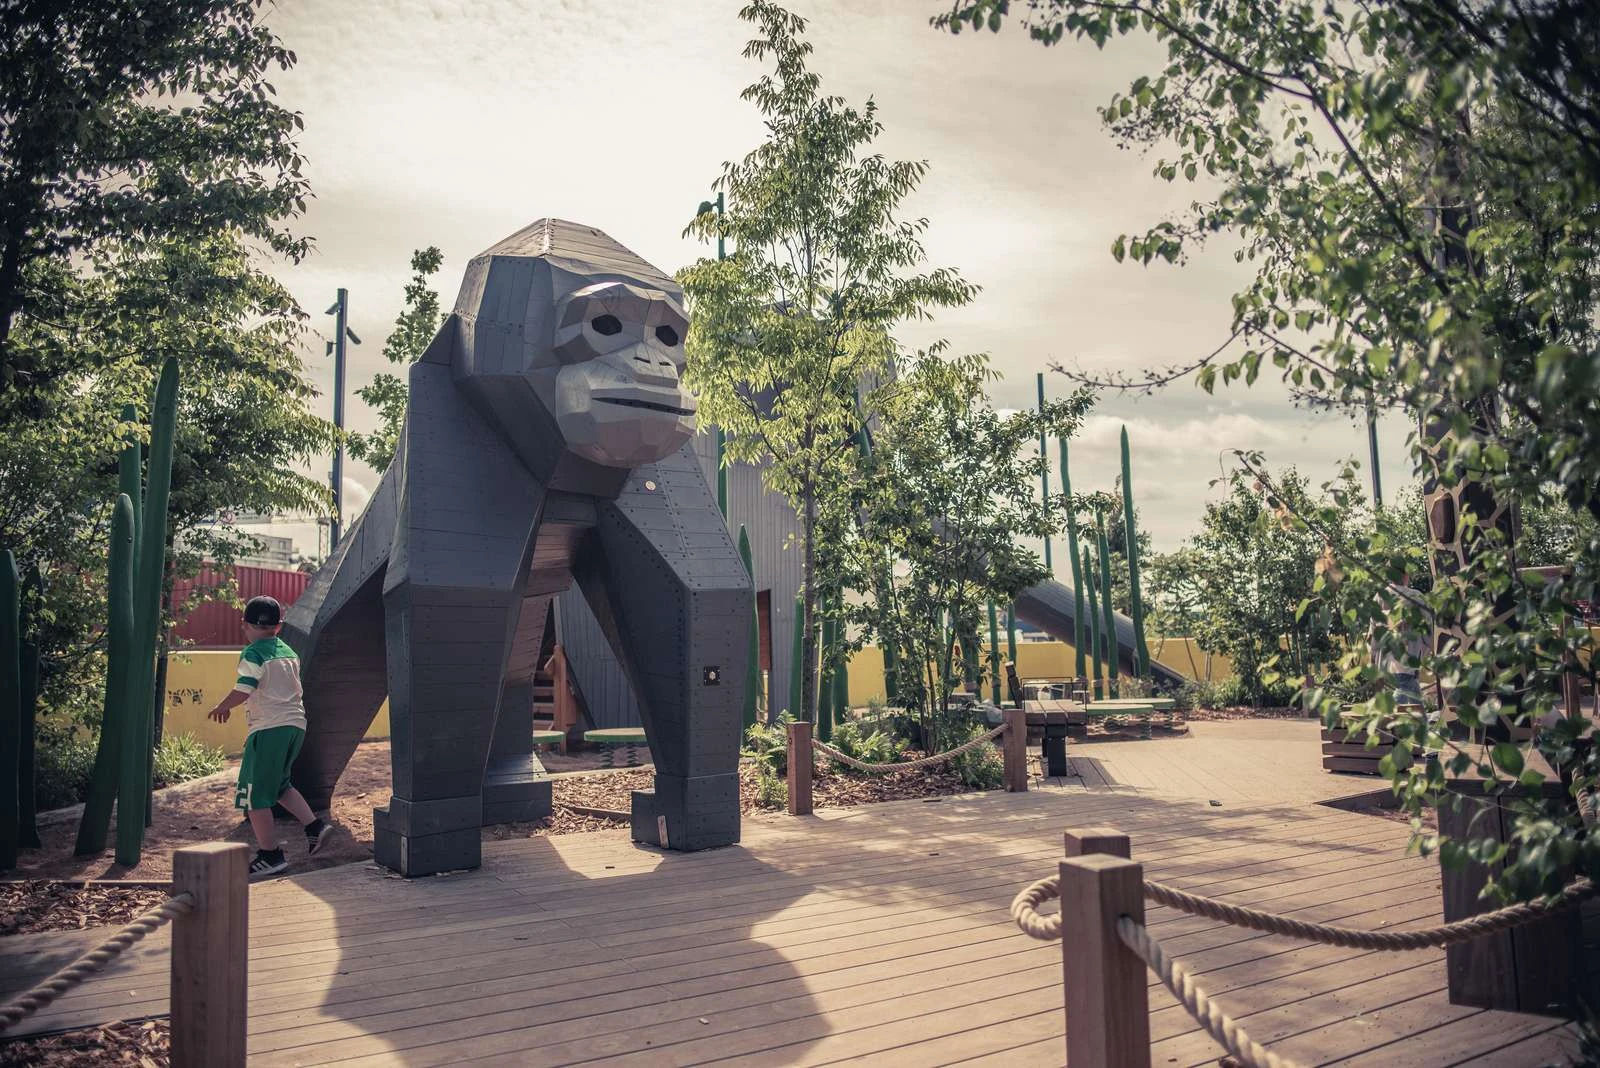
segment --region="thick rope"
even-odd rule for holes
[[[1571,906],[1595,895],[1597,887],[1585,878],[1567,885],[1553,903],[1534,902],[1515,905],[1435,927],[1411,931],[1370,931],[1303,921],[1228,904],[1184,892],[1163,884],[1145,881],[1144,890],[1147,899],[1187,912],[1255,930],[1350,948],[1399,951],[1460,944],[1485,934],[1520,926]],[[1011,916],[1021,930],[1033,938],[1050,941],[1061,937],[1060,915],[1043,915],[1036,910],[1041,903],[1059,898],[1058,876],[1052,876],[1028,886],[1012,901]]]
[[[130,947],[176,917],[190,913],[196,907],[192,893],[185,892],[170,898],[132,922],[66,967],[20,996],[0,1007],[0,1033],[4,1032],[69,991],[108,965]]]
[[[1485,934],[1516,927],[1565,909],[1596,894],[1596,887],[1588,879],[1579,879],[1565,887],[1550,905],[1541,901],[1518,904],[1435,927],[1411,931],[1373,931],[1306,922],[1225,903],[1187,893],[1159,883],[1145,882],[1145,895],[1149,899],[1189,913],[1223,921],[1237,926],[1349,948],[1394,951],[1446,946],[1463,943]]]
[[[1297,1063],[1276,1055],[1251,1038],[1242,1027],[1225,1013],[1197,986],[1188,970],[1168,957],[1160,945],[1142,924],[1137,923],[1126,915],[1118,919],[1117,932],[1123,942],[1140,957],[1206,1032],[1248,1068],[1298,1068]]]
[[[869,763],[847,755],[821,741],[813,740],[812,745],[814,752],[828,757],[857,770],[879,773],[929,766],[946,761],[997,738],[1005,732],[1006,724],[1001,725],[951,750],[915,760],[893,763]]]

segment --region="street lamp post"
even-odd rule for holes
[[[726,437],[720,425],[715,432],[717,483],[717,496],[719,508],[726,522],[728,515],[728,486],[725,453]],[[723,216],[725,209],[724,192],[718,191],[715,202],[707,201],[701,202],[697,214],[702,215],[715,211],[719,218]],[[725,239],[719,231],[717,239],[717,258],[720,263],[725,259]]]
[[[326,355],[334,355],[335,371],[333,417],[338,437],[333,455],[331,475],[334,509],[330,530],[329,555],[336,549],[342,530],[342,483],[345,380],[346,372],[346,339],[358,345],[361,341],[348,326],[348,296],[346,288],[338,288],[336,302],[325,313],[336,316],[335,338],[327,343]]]

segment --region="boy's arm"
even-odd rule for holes
[[[209,713],[207,717],[220,723],[227,721],[231,714],[231,710],[249,699],[249,693],[235,688]]]
[[[261,660],[252,647],[246,649],[239,662],[235,687],[207,716],[220,723],[228,720],[232,709],[248,700],[253,693],[263,673]]]

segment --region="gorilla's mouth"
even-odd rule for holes
[[[694,415],[694,410],[682,408],[664,403],[631,398],[596,397],[597,402],[608,404],[663,413],[678,418]]]

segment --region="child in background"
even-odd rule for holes
[[[301,794],[291,785],[290,772],[304,740],[306,721],[297,653],[278,637],[282,622],[282,608],[274,598],[263,596],[252,598],[245,607],[242,627],[249,643],[241,655],[235,687],[208,715],[219,724],[228,720],[234,707],[247,703],[248,733],[243,752],[235,804],[245,810],[259,849],[248,868],[252,879],[283,872],[289,866],[278,841],[272,810],[274,804],[280,804],[303,825],[309,856],[318,853],[333,826],[315,815]]]

